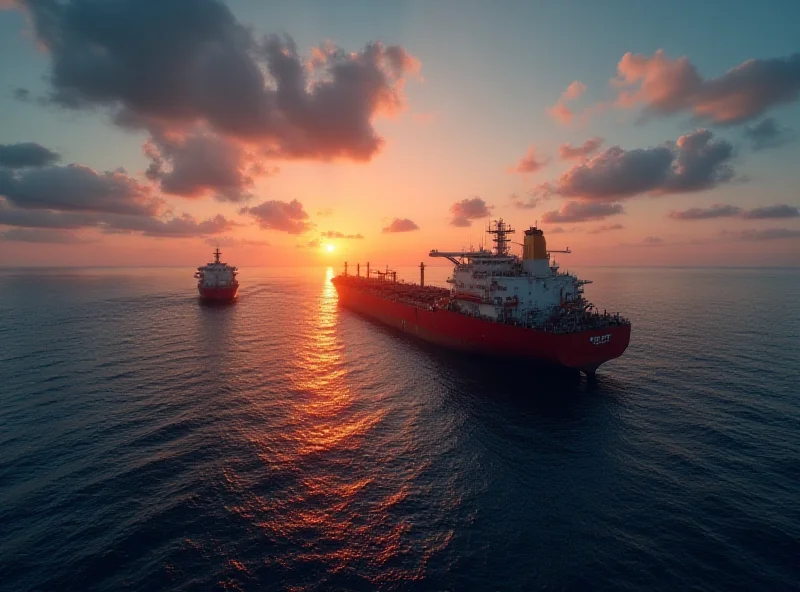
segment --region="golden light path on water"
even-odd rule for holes
[[[423,579],[425,565],[432,554],[448,545],[453,530],[420,537],[421,526],[393,513],[395,506],[403,502],[415,488],[427,487],[416,482],[430,463],[407,439],[416,420],[413,409],[391,410],[387,392],[369,392],[369,359],[353,342],[345,346],[336,292],[331,280],[336,272],[328,267],[316,301],[298,317],[297,337],[290,361],[290,392],[283,402],[287,407],[280,430],[273,424],[269,433],[249,435],[265,470],[282,486],[264,495],[248,490],[243,478],[230,469],[225,472],[229,483],[246,502],[233,510],[256,525],[271,541],[301,547],[299,552],[265,557],[265,563],[296,571],[322,564],[331,576],[342,570],[353,571],[374,584]],[[408,453],[418,458],[409,463]],[[386,417],[392,411],[397,417]]]

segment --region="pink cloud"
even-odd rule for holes
[[[537,160],[535,154],[535,150],[534,146],[531,146],[525,156],[522,157],[515,166],[510,169],[511,171],[523,174],[530,173],[534,173],[541,169],[548,161],[548,159]]]
[[[586,158],[598,150],[603,143],[605,139],[598,137],[588,139],[580,146],[573,147],[568,143],[562,144],[559,149],[559,155],[562,160],[581,160]]]
[[[314,225],[309,222],[309,216],[300,202],[296,200],[289,202],[271,200],[252,207],[247,207],[240,209],[239,213],[249,215],[255,218],[261,228],[282,231],[291,234],[301,234],[312,229]]]
[[[561,101],[565,101],[574,100],[580,97],[586,90],[586,86],[581,82],[576,80],[571,83],[566,90],[562,93],[561,97]]]
[[[474,198],[464,199],[453,204],[450,209],[452,216],[451,225],[458,227],[466,227],[471,226],[472,220],[487,218],[490,214],[490,208],[483,199],[475,196]]]
[[[671,60],[661,49],[651,57],[626,52],[618,64],[618,77],[611,82],[620,89],[616,103],[618,107],[629,108],[644,104],[644,116],[665,115],[686,111],[693,113],[696,117],[720,124],[735,124],[755,118],[774,106],[796,101],[800,92],[800,53],[786,58],[758,59],[748,60],[715,78],[704,80],[686,56]]]
[[[409,232],[419,230],[419,226],[410,219],[406,218],[404,219],[394,218],[390,224],[382,229],[382,233],[386,234],[391,233]]]
[[[557,121],[565,125],[571,123],[575,114],[565,103],[578,99],[586,91],[586,86],[581,82],[576,80],[571,83],[561,95],[555,105],[547,108],[547,113]]]

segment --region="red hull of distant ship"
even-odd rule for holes
[[[238,289],[238,284],[237,286],[215,287],[210,287],[198,286],[198,289],[200,296],[203,300],[215,302],[228,302],[232,301],[237,297]]]
[[[339,302],[344,306],[371,318],[432,343],[453,349],[494,356],[529,359],[540,363],[583,371],[591,376],[600,365],[623,354],[630,341],[630,325],[615,326],[572,333],[556,333],[488,321],[443,309],[431,310],[389,300],[337,283]]]

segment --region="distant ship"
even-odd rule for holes
[[[548,252],[543,231],[535,226],[525,231],[522,257],[510,253],[508,236],[515,231],[501,219],[492,224],[487,232],[493,236],[494,251],[485,250],[452,252],[430,251],[429,256],[448,258],[455,266],[448,289],[424,285],[424,263],[420,263],[420,284],[397,282],[396,271],[371,270],[367,262],[366,277],[361,277],[360,263],[355,276],[349,274],[346,262],[343,274],[332,278],[341,305],[429,342],[453,349],[507,358],[522,358],[549,365],[581,371],[591,378],[600,365],[624,354],[630,340],[631,322],[617,313],[600,312],[584,298],[583,286],[592,282],[561,271]]]
[[[214,262],[198,267],[194,277],[198,279],[197,288],[202,299],[207,301],[224,302],[233,301],[237,296],[239,283],[236,277],[238,273],[237,268],[220,262],[221,253],[218,248],[214,252]]]

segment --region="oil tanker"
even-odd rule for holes
[[[601,312],[585,299],[583,286],[592,282],[560,270],[550,253],[570,253],[569,249],[562,251],[548,251],[543,230],[534,226],[525,231],[522,257],[511,253],[509,235],[515,231],[501,219],[492,223],[487,231],[493,237],[494,249],[446,252],[431,250],[428,256],[446,258],[455,265],[448,289],[424,285],[425,264],[420,263],[420,284],[398,282],[395,270],[370,270],[369,262],[362,278],[360,263],[356,267],[356,275],[349,273],[346,262],[343,273],[333,278],[340,305],[411,335],[440,346],[484,355],[524,359],[549,366],[579,371],[592,378],[600,365],[624,354],[630,340],[631,322],[617,313]]]

